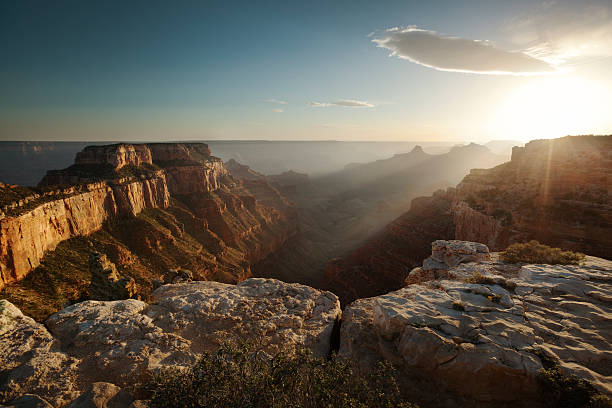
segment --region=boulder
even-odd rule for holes
[[[431,256],[424,260],[422,266],[412,269],[406,278],[405,283],[409,285],[436,279],[454,278],[454,273],[449,273],[449,269],[457,266],[463,263],[486,261],[491,259],[488,246],[475,242],[452,240],[436,240],[431,244],[432,250]]]

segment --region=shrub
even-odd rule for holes
[[[327,360],[315,358],[309,352],[302,350],[291,354],[281,353],[272,357],[246,344],[237,345],[225,344],[217,352],[204,354],[192,367],[182,370],[166,370],[153,378],[146,388],[151,397],[151,406],[156,407],[304,407],[356,408],[377,407],[383,408],[400,407],[416,407],[402,399],[394,375],[394,369],[388,364],[382,364],[375,373],[367,376],[356,375],[349,363],[334,356]]]
[[[529,263],[552,264],[578,264],[584,260],[585,255],[581,253],[570,251],[564,251],[559,248],[553,248],[539,243],[538,241],[533,240],[527,243],[516,243],[507,247],[505,251],[501,252],[500,256],[503,261],[509,263]]]
[[[516,288],[516,283],[510,280],[506,280],[502,278],[495,278],[491,276],[487,276],[482,274],[478,272],[474,272],[472,275],[464,280],[467,283],[479,284],[494,285],[498,285],[509,291],[514,291]]]
[[[558,408],[612,408],[612,401],[606,396],[600,393],[594,388],[590,382],[575,376],[567,376],[562,373],[558,366],[554,365],[546,369],[541,369],[538,378],[544,399],[548,406]]]

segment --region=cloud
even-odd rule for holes
[[[272,112],[279,113],[283,113],[284,111],[284,109],[280,109],[279,108],[275,109],[272,109]]]
[[[422,65],[442,71],[464,72],[468,73],[526,75],[553,73],[558,71],[551,64],[520,51],[508,51],[497,47],[488,41],[467,39],[456,37],[445,36],[433,31],[422,29],[415,26],[388,29],[372,40],[377,46],[391,51],[391,55]]]
[[[550,63],[560,65],[592,58],[612,56],[612,3],[608,0],[583,0],[579,2],[571,0],[559,0],[542,3],[530,9],[526,13],[512,19],[505,27],[510,36],[513,43],[525,49],[527,54]]]
[[[363,101],[354,100],[346,99],[342,99],[334,102],[311,102],[310,105],[312,107],[329,107],[334,106],[347,107],[356,108],[368,107],[373,107],[376,105]]]
[[[267,99],[263,102],[278,104],[284,105],[288,104],[288,102],[283,100],[273,99]]]

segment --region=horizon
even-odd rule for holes
[[[544,139],[576,134],[612,134],[612,4],[605,0],[537,2],[471,1],[421,4],[391,1],[382,5],[365,2],[317,2],[301,5],[270,1],[258,4],[236,2],[230,9],[226,3],[111,1],[100,4],[63,0],[51,4],[34,0],[0,4],[0,31],[6,40],[0,47],[6,57],[0,80],[0,140],[63,141],[122,141],[257,140],[410,142],[423,141],[446,143]]]

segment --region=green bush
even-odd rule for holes
[[[559,248],[553,248],[533,240],[527,243],[516,243],[507,247],[505,251],[501,252],[500,256],[503,261],[509,263],[525,263],[548,264],[578,264],[585,259],[585,255],[581,253],[570,251],[564,251]]]
[[[167,370],[154,377],[146,387],[153,407],[299,407],[362,408],[371,407],[416,407],[402,399],[394,375],[394,371],[389,364],[382,364],[374,374],[366,376],[357,375],[349,363],[334,356],[328,360],[315,358],[307,350],[289,354],[281,353],[272,357],[245,344],[239,345],[225,344],[217,352],[204,354],[191,368],[182,370]]]

